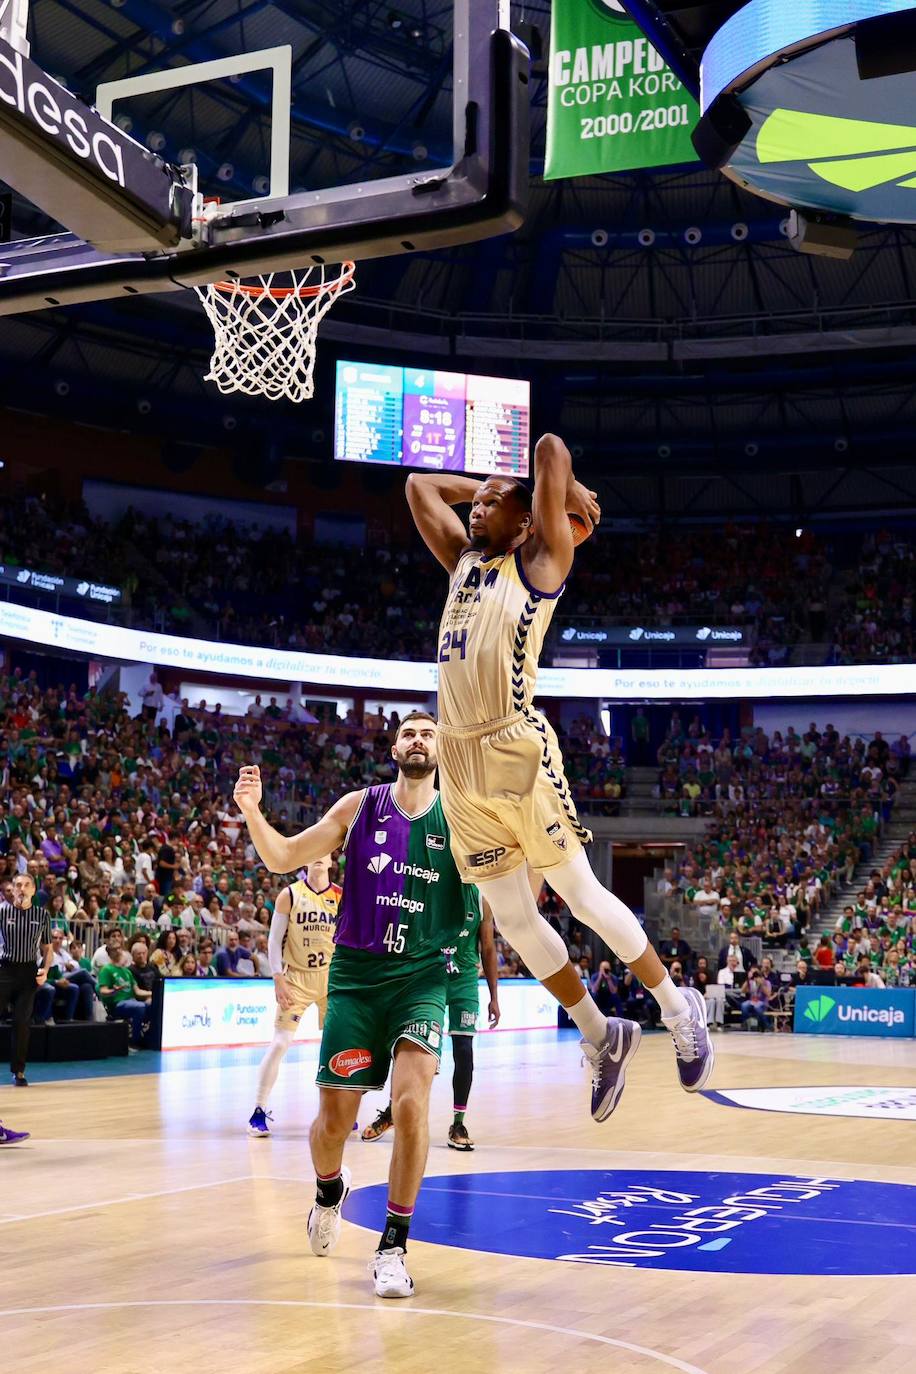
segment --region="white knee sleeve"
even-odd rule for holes
[[[632,911],[612,893],[603,887],[595,876],[585,854],[580,852],[573,860],[559,868],[550,870],[548,877],[550,885],[567,905],[576,921],[588,927],[602,937],[620,959],[627,964],[640,957],[648,947],[648,938]]]
[[[279,1067],[293,1040],[293,1032],[289,1030],[275,1030],[273,1039],[265,1054],[260,1066],[258,1080],[258,1096],[257,1105],[266,1108],[279,1071]]]
[[[497,929],[517,952],[534,977],[542,981],[561,971],[569,963],[566,947],[562,938],[541,915],[533,896],[524,867],[509,875],[491,879],[481,884],[481,890],[492,910]]]

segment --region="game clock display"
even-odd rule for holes
[[[431,369],[339,361],[337,365],[335,421],[335,457],[339,460],[484,474],[498,473],[526,478],[529,472],[530,383],[525,380],[498,378]]]

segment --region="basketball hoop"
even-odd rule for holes
[[[259,277],[250,282],[220,281],[196,289],[214,329],[215,345],[206,379],[214,382],[225,395],[235,391],[298,402],[312,398],[318,325],[337,298],[355,287],[355,264],[350,261],[334,266],[322,265]]]

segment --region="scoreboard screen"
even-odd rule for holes
[[[393,465],[430,470],[447,470],[486,475],[494,472],[523,478],[529,475],[530,383],[525,380],[498,378],[423,368],[337,361],[335,423],[335,459]]]

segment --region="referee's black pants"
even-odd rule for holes
[[[30,1025],[37,987],[35,962],[17,962],[0,960],[0,1014],[5,1013],[8,1004],[12,1005],[13,1023],[11,1035],[11,1055],[10,1066],[12,1074],[22,1074],[25,1070],[30,1034]]]

